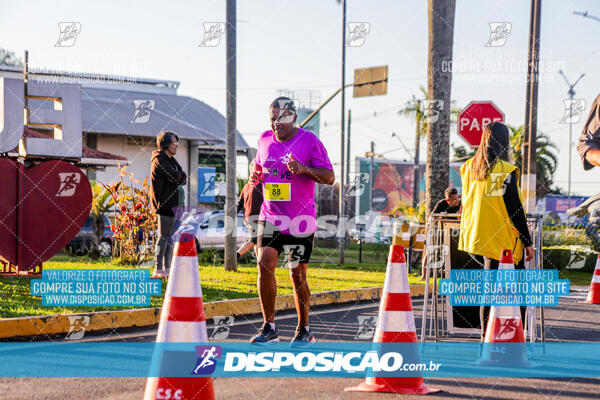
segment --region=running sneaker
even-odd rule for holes
[[[311,330],[307,330],[303,327],[296,329],[295,335],[291,343],[291,347],[299,346],[303,346],[316,341],[316,340]]]
[[[279,342],[279,339],[276,330],[272,329],[270,323],[264,323],[262,327],[259,329],[258,334],[251,338],[251,343],[262,343]]]
[[[168,276],[168,272],[164,270],[160,269],[154,272],[151,277],[153,279],[166,279]]]

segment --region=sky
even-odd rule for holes
[[[3,2],[0,6],[0,46],[20,54],[29,49],[31,67],[91,73],[112,74],[181,81],[178,94],[196,97],[225,114],[225,37],[214,47],[200,46],[204,36],[204,23],[225,22],[225,0],[163,1],[108,1],[98,2],[30,0],[26,2]],[[341,5],[335,0],[278,1],[272,0],[239,0],[237,4],[237,128],[254,148],[259,134],[268,129],[268,106],[280,89],[318,91],[323,101],[341,85],[342,19]],[[368,23],[369,31],[362,46],[346,47],[346,80],[351,83],[356,68],[389,65],[388,95],[353,99],[351,89],[346,92],[346,109],[352,109],[352,158],[364,155],[374,140],[377,152],[392,160],[408,160],[412,156],[401,145],[400,140],[413,152],[415,122],[397,113],[427,82],[427,53],[428,35],[427,4],[426,0],[347,0],[347,23]],[[517,126],[524,123],[530,2],[526,0],[457,0],[454,31],[452,99],[456,108],[462,108],[472,101],[492,100],[504,113],[506,123]],[[579,122],[573,124],[572,169],[572,193],[586,196],[600,192],[600,168],[584,171],[575,147],[585,119],[600,86],[600,46],[596,39],[600,33],[600,21],[575,15],[572,11],[586,11],[600,18],[600,1],[543,0],[541,27],[541,68],[538,105],[538,129],[547,134],[558,147],[559,162],[555,182],[566,190],[568,179],[568,124],[560,123],[564,113],[568,87],[557,71],[563,69],[571,81],[586,73],[575,89],[575,98],[585,100],[585,108]],[[339,176],[341,102],[338,95],[321,113],[321,137]],[[81,30],[73,47],[54,47],[59,35],[58,22],[80,22]],[[486,46],[490,38],[490,23],[509,22],[511,29],[504,46]],[[465,144],[452,127],[451,144]],[[421,160],[426,158],[426,141],[422,143]],[[246,175],[245,168],[240,167],[239,175]],[[394,131],[400,139],[389,136]]]

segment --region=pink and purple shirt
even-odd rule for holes
[[[273,223],[285,234],[303,235],[316,232],[315,182],[306,175],[292,174],[286,166],[291,157],[306,166],[313,168],[320,168],[333,169],[326,150],[319,138],[311,132],[299,127],[294,137],[284,142],[279,142],[271,130],[265,131],[258,140],[258,148],[255,163],[262,168],[264,201],[262,205],[259,220]]]

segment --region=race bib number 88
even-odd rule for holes
[[[265,183],[265,200],[272,201],[290,201],[290,194],[291,190],[290,183]]]

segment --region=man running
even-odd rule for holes
[[[271,129],[263,133],[259,139],[252,182],[262,182],[264,201],[261,208],[258,227],[258,278],[257,282],[264,323],[258,334],[252,338],[252,342],[279,342],[274,319],[275,315],[275,301],[277,289],[275,274],[275,270],[280,253],[285,250],[289,257],[290,275],[294,291],[295,304],[298,315],[298,324],[292,343],[299,345],[314,341],[314,334],[310,331],[308,321],[310,292],[306,278],[307,274],[307,266],[311,255],[316,224],[316,211],[314,199],[315,183],[332,185],[335,179],[333,169],[325,148],[321,142],[312,132],[294,126],[297,116],[293,101],[286,97],[279,97],[270,104],[270,119]]]
[[[254,161],[251,161],[249,167],[249,171],[250,179],[243,188],[238,199],[238,212],[244,210],[244,224],[248,229],[249,233],[249,237],[248,241],[241,245],[237,252],[237,258],[239,262],[242,255],[254,248],[256,257],[257,255],[257,223],[263,201],[262,185],[254,185],[251,181],[251,176],[255,169]]]

